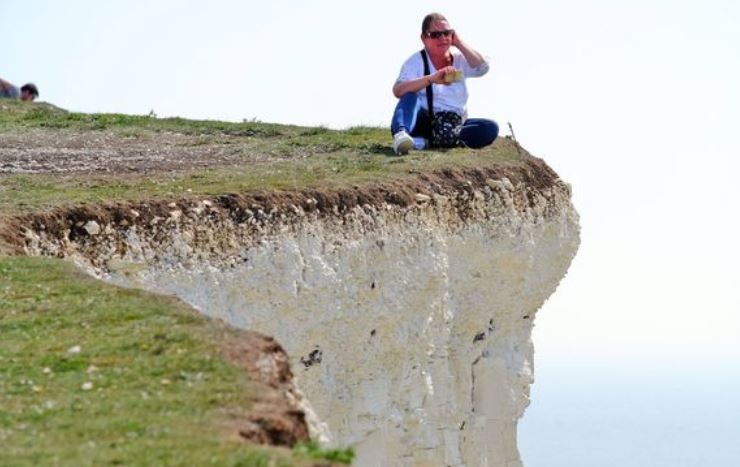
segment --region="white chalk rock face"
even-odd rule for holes
[[[124,254],[110,253],[111,260],[147,266],[124,273],[111,272],[108,277],[115,281],[177,295],[205,313],[238,326],[274,336],[290,356],[314,436],[328,446],[355,447],[357,467],[426,466],[521,467],[516,438],[517,423],[529,402],[529,388],[533,378],[531,330],[536,313],[564,276],[579,244],[578,219],[565,183],[537,189],[503,179],[452,195],[432,194],[407,206],[389,204],[359,205],[343,213],[302,212],[283,222],[276,212],[269,221],[237,223],[226,216],[209,227],[183,216],[163,242],[131,227],[122,235],[128,246]]]

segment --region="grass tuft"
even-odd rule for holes
[[[352,448],[340,449],[332,449],[322,448],[316,441],[311,441],[297,444],[293,449],[296,453],[314,459],[324,459],[350,465],[355,456],[354,450]]]

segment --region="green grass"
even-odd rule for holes
[[[341,188],[373,182],[401,179],[417,172],[451,167],[472,167],[481,166],[481,159],[463,153],[454,163],[450,163],[445,153],[420,152],[402,159],[389,159],[381,156],[352,158],[342,154],[329,154],[320,159],[306,159],[291,161],[274,162],[261,166],[216,168],[167,176],[130,177],[85,175],[27,174],[0,176],[0,213],[10,214],[40,210],[57,206],[85,203],[98,203],[115,200],[138,200],[156,198],[162,199],[205,196],[261,190],[297,190],[309,188]]]
[[[189,120],[178,118],[159,119],[154,116],[144,115],[104,114],[90,114],[66,111],[47,104],[31,104],[13,101],[0,101],[2,108],[0,114],[0,131],[15,128],[40,128],[86,130],[120,129],[133,127],[155,131],[169,131],[202,135],[223,134],[235,136],[251,136],[274,137],[283,135],[282,129],[292,127],[255,122],[233,123],[219,121]]]
[[[263,448],[239,441],[227,427],[230,420],[250,405],[250,385],[244,372],[224,359],[216,343],[224,341],[224,333],[236,333],[200,316],[175,299],[117,287],[97,281],[75,270],[71,264],[53,259],[0,257],[0,465],[26,466],[45,465],[83,466],[92,465],[225,465],[233,466],[309,465],[310,453]],[[84,383],[92,383],[92,389],[84,390]]]
[[[177,198],[262,190],[298,190],[306,188],[339,188],[407,177],[411,173],[425,172],[448,168],[484,167],[504,163],[516,163],[522,159],[517,148],[510,140],[501,137],[492,147],[481,150],[456,149],[441,151],[416,151],[402,158],[392,156],[389,133],[385,128],[358,127],[336,130],[254,122],[236,123],[114,114],[89,114],[71,113],[46,105],[7,101],[0,105],[0,132],[22,132],[31,129],[54,132],[71,131],[84,133],[103,132],[119,139],[132,138],[149,141],[155,144],[163,133],[176,133],[193,136],[184,143],[190,146],[207,145],[225,147],[238,159],[236,165],[183,172],[137,175],[73,174],[10,174],[0,175],[0,216],[45,209],[63,205],[121,200],[138,200],[150,198]]]

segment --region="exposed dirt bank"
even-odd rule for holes
[[[254,332],[244,331],[237,339],[231,338],[221,342],[224,354],[227,359],[247,371],[252,376],[252,385],[255,391],[254,404],[248,412],[243,414],[233,414],[233,428],[243,438],[256,443],[280,446],[292,446],[298,442],[310,440],[304,413],[298,408],[297,403],[301,396],[296,392],[288,358],[282,347],[272,338]]]
[[[518,209],[526,209],[536,198],[535,194],[562,182],[554,171],[539,158],[529,157],[525,162],[478,169],[455,169],[413,174],[400,181],[357,185],[350,189],[316,189],[228,194],[207,199],[190,197],[173,200],[152,200],[144,202],[111,202],[99,205],[89,204],[21,215],[0,222],[0,241],[8,252],[23,254],[28,231],[43,233],[46,237],[75,241],[81,238],[105,233],[100,229],[136,226],[145,230],[154,229],[156,225],[178,220],[182,216],[192,217],[227,216],[237,223],[249,221],[262,222],[276,215],[283,217],[301,216],[307,213],[315,212],[330,215],[346,212],[357,206],[369,205],[378,206],[384,203],[401,206],[427,202],[435,195],[468,193],[472,196],[475,191],[484,187],[493,188],[503,184],[511,186],[523,185],[527,189],[514,199]],[[466,215],[463,209],[459,215]]]

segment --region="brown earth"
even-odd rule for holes
[[[297,443],[310,440],[304,413],[295,404],[301,397],[293,384],[293,375],[290,368],[288,356],[283,349],[273,338],[249,331],[239,332],[238,339],[226,333],[220,343],[225,357],[230,361],[251,374],[251,385],[255,395],[252,401],[252,406],[247,413],[231,414],[232,422],[228,429],[232,433],[238,433],[242,438],[256,443],[291,447]]]

